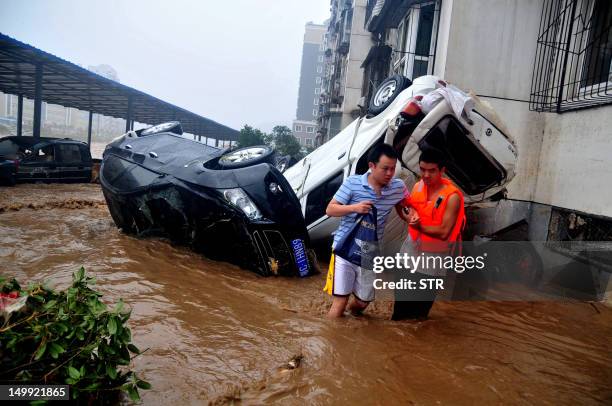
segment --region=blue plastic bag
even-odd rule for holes
[[[354,264],[366,269],[372,269],[374,257],[379,256],[379,244],[377,232],[377,216],[376,207],[373,205],[371,211],[366,214],[358,216],[352,226],[344,237],[338,242],[333,250],[334,254]]]

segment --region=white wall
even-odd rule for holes
[[[533,66],[535,55],[543,0],[463,0],[453,2],[448,48],[445,66],[446,78],[465,88],[472,88],[480,94],[526,100],[529,99]]]
[[[579,210],[591,214],[612,217],[612,189],[608,186],[612,184],[612,105],[561,114],[548,113],[544,114],[546,123],[534,200],[543,203],[566,208]]]

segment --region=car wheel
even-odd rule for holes
[[[275,161],[275,152],[273,148],[265,145],[260,145],[258,146],[253,146],[241,148],[231,151],[221,156],[218,162],[220,167],[223,169],[233,169],[246,167],[261,163],[269,163],[274,165]]]
[[[407,78],[401,75],[396,74],[384,80],[378,87],[370,100],[368,108],[368,114],[371,116],[376,116],[386,109],[402,91],[413,83]]]

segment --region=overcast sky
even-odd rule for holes
[[[0,32],[82,66],[107,64],[116,69],[122,83],[236,129],[247,123],[268,132],[276,124],[289,125],[295,117],[304,27],[306,22],[322,23],[329,15],[329,0],[173,0],[169,1],[155,0],[85,0],[0,0]]]

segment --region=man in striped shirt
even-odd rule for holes
[[[406,216],[402,209],[402,200],[408,196],[408,192],[402,180],[393,178],[398,157],[393,147],[387,144],[379,144],[372,149],[368,156],[369,171],[362,175],[354,175],[346,178],[327,207],[326,215],[336,217],[342,217],[340,224],[334,235],[334,247],[346,234],[354,223],[356,218],[360,214],[367,214],[374,205],[377,210],[377,222],[378,240],[382,240],[385,223],[393,207],[406,222]],[[354,299],[349,306],[349,310],[354,314],[360,314],[374,298],[374,291],[373,282],[376,276],[372,270],[365,269],[334,255],[333,262],[333,283],[331,289],[333,300],[328,315],[331,318],[341,317],[346,309],[350,294],[355,295]]]

